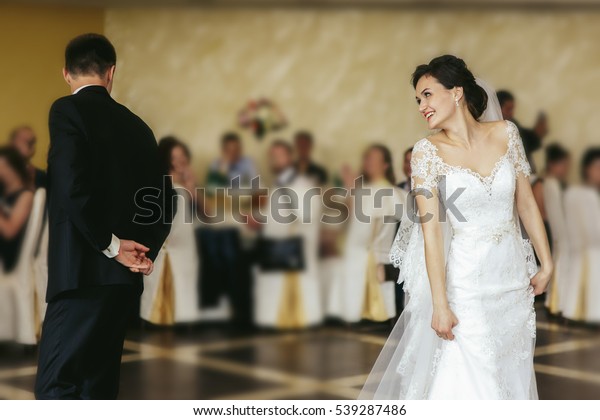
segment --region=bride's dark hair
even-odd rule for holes
[[[433,59],[427,64],[422,64],[418,66],[412,75],[411,82],[414,89],[421,77],[429,75],[437,79],[447,90],[457,86],[462,87],[469,111],[476,120],[482,115],[487,106],[488,97],[486,91],[480,86],[476,82],[475,78],[462,59],[452,55],[443,55]]]

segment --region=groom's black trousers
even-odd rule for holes
[[[140,289],[131,285],[101,285],[66,291],[59,294],[48,305],[43,326],[35,390],[36,399],[116,399],[119,387],[120,365],[125,335],[128,323],[137,305],[140,295]]]

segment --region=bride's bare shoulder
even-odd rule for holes
[[[496,129],[500,128],[505,129],[507,125],[507,121],[505,120],[498,120],[494,121],[484,121],[479,123],[484,127],[488,127],[490,129]]]
[[[442,131],[440,131],[429,135],[424,138],[424,139],[428,141],[437,147],[439,145],[444,142],[446,139],[445,133],[444,135]]]
[[[485,133],[486,133],[486,137],[502,144],[505,144],[507,141],[507,130],[509,122],[505,120],[500,120],[498,121],[493,121],[481,122],[483,128]]]

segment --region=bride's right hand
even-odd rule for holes
[[[530,283],[533,287],[533,291],[535,296],[539,295],[544,292],[547,288],[552,276],[553,271],[553,267],[548,268],[542,267],[530,281]]]
[[[452,332],[452,328],[458,324],[458,320],[448,305],[441,307],[434,307],[433,312],[432,322],[431,326],[439,337],[443,339],[452,340],[454,339],[454,335]]]

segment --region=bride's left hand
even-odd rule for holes
[[[553,269],[546,269],[542,268],[541,270],[536,273],[530,282],[533,287],[533,291],[535,296],[542,294],[546,289],[552,277]]]

